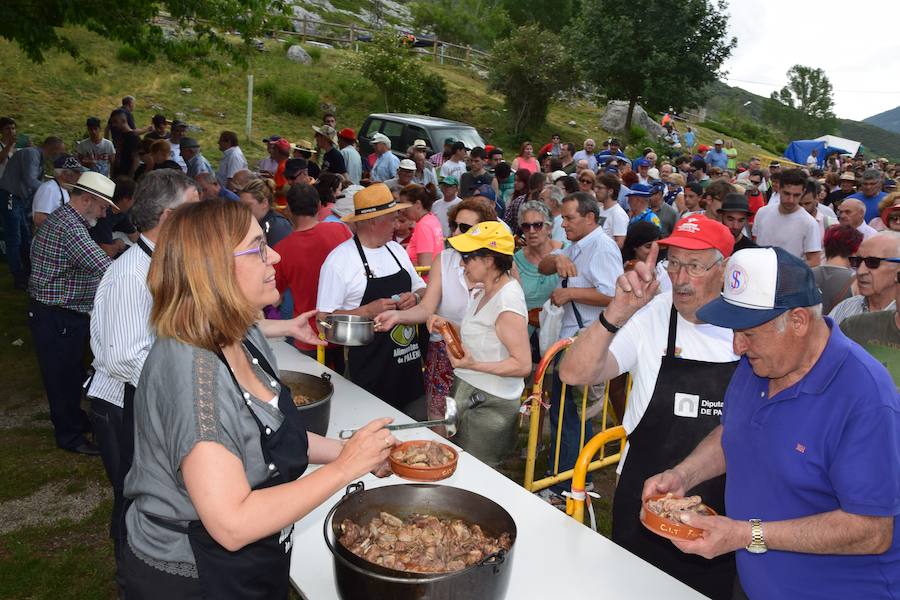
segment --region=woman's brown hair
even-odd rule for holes
[[[249,193],[258,203],[267,203],[270,207],[274,199],[276,185],[273,179],[256,177],[249,180],[239,191],[239,193]]]
[[[153,300],[150,321],[158,336],[174,338],[184,343],[216,352],[222,347],[240,341],[258,317],[259,309],[251,305],[241,291],[235,276],[233,251],[247,234],[253,218],[249,208],[242,203],[218,200],[183,205],[174,211],[163,225],[148,275],[148,284]]]
[[[455,221],[457,213],[461,210],[468,210],[478,214],[480,222],[484,222],[497,220],[497,214],[492,202],[486,198],[481,196],[473,196],[473,197],[465,199],[451,207],[448,211],[448,221]]]
[[[434,188],[432,184],[428,187],[412,183],[405,186],[400,190],[399,195],[401,199],[405,197],[405,201],[415,205],[415,202],[421,202],[422,206],[425,211],[430,211],[433,204],[436,200],[436,196]]]

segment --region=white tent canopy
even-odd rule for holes
[[[817,141],[824,141],[828,147],[836,147],[845,150],[854,156],[855,156],[859,149],[861,143],[859,142],[831,135],[825,135],[814,139]]]

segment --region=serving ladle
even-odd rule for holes
[[[448,437],[452,437],[457,433],[458,419],[459,421],[458,401],[452,397],[446,396],[445,418],[411,423],[385,426],[387,430],[393,431],[428,427],[445,426]],[[465,405],[467,409],[478,405],[485,401],[485,396],[476,390],[468,399]],[[339,431],[339,439],[349,439],[359,428],[347,429]]]

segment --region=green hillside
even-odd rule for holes
[[[84,137],[84,119],[91,115],[105,118],[125,94],[133,95],[138,99],[134,117],[139,126],[147,125],[154,113],[161,112],[170,119],[181,118],[192,126],[190,135],[200,140],[204,154],[214,162],[221,157],[215,143],[221,130],[233,130],[239,134],[244,151],[251,163],[265,155],[262,138],[275,133],[291,139],[313,139],[311,125],[318,124],[322,104],[335,105],[339,127],[359,128],[367,114],[385,110],[379,94],[372,84],[345,66],[350,50],[307,48],[315,59],[309,67],[286,60],[284,41],[267,41],[266,50],[253,56],[248,70],[226,66],[222,71],[191,75],[171,62],[159,61],[153,64],[124,62],[116,57],[120,47],[87,31],[75,29],[66,31],[83,49],[84,54],[98,65],[98,73],[88,74],[67,55],[51,54],[45,64],[33,65],[15,45],[0,39],[0,67],[5,76],[0,91],[0,111],[17,119],[20,131],[38,141],[49,134],[60,135],[70,145]],[[487,141],[506,149],[510,159],[521,141],[507,131],[502,97],[487,91],[486,82],[468,68],[435,65],[428,60],[425,67],[440,74],[447,82],[449,102],[442,116],[475,125]],[[610,135],[598,126],[602,111],[590,101],[578,99],[552,105],[548,124],[530,134],[535,143],[546,142],[555,131],[579,147],[586,137],[602,139]],[[287,112],[258,92],[275,87],[291,96],[298,90],[316,95],[312,110],[304,117]],[[253,73],[256,87],[252,139],[245,139],[247,73]],[[758,147],[735,139],[741,160],[753,155],[773,156]],[[701,143],[709,143],[723,133],[694,125]]]

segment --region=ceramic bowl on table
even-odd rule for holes
[[[449,445],[429,440],[414,440],[401,443],[392,450],[388,458],[391,467],[394,473],[400,477],[409,480],[430,482],[445,479],[451,476],[457,468],[459,455],[457,451]],[[403,454],[415,448],[426,446],[433,443],[452,454],[452,458],[446,463],[434,466],[414,466],[401,461],[396,458],[399,454]]]

